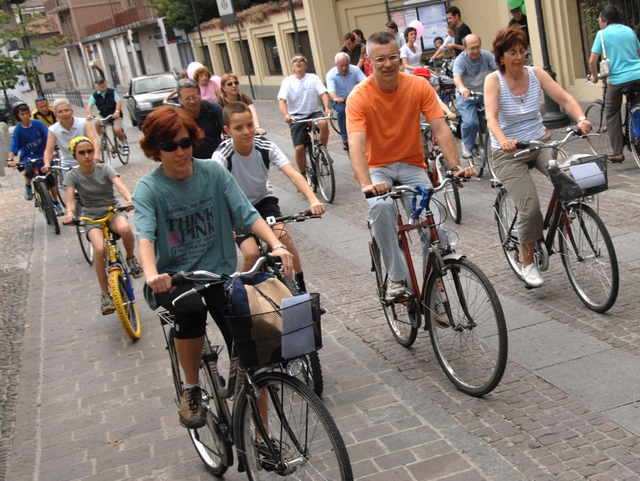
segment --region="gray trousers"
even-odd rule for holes
[[[605,101],[605,116],[610,142],[612,146],[613,155],[618,155],[623,153],[624,143],[622,128],[621,110],[622,98],[623,97],[620,91],[623,87],[634,84],[640,86],[640,79],[616,85],[609,84]]]

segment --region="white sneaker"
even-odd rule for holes
[[[465,158],[469,158],[473,157],[473,153],[468,149],[464,143],[462,143],[462,156]]]
[[[544,281],[535,263],[534,263],[522,268],[522,275],[526,284],[534,288],[539,287],[543,285]]]

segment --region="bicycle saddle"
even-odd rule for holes
[[[640,85],[634,84],[623,87],[620,90],[621,93],[626,96],[630,94],[637,93],[635,94],[640,93]]]

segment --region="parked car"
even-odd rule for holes
[[[170,73],[156,73],[133,78],[130,83],[128,92],[124,97],[127,102],[127,107],[131,120],[133,126],[137,126],[140,130],[143,123],[147,116],[157,107],[162,105],[164,97],[170,92],[176,88],[177,80],[174,74]]]
[[[9,102],[10,106],[6,105],[4,94],[0,92],[0,122],[8,123],[12,117],[12,107],[17,103],[23,101],[18,98],[13,96],[9,96]]]

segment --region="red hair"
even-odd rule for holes
[[[201,141],[205,136],[204,132],[199,128],[191,114],[182,108],[165,106],[155,109],[145,120],[142,127],[143,137],[140,144],[145,156],[156,161],[160,161],[160,150],[157,144],[173,140],[180,130],[184,127],[187,131],[189,136],[194,142],[194,147],[197,148]]]

